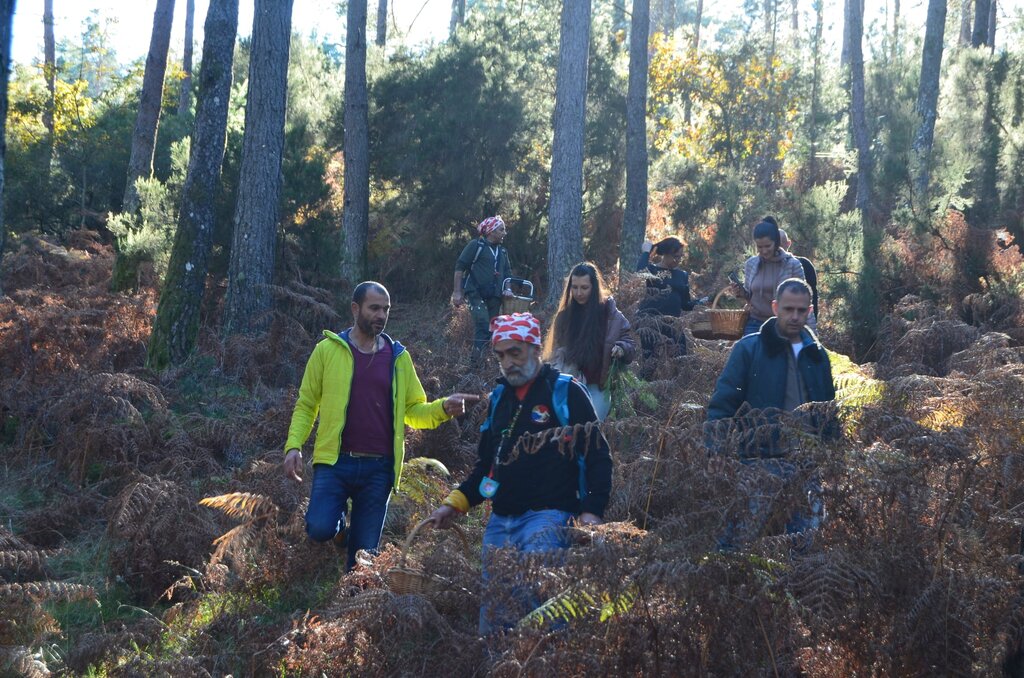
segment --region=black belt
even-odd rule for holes
[[[344,451],[340,451],[339,456],[346,456],[354,458],[383,458],[389,455],[374,453],[364,452]]]

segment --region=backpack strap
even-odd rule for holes
[[[489,396],[489,411],[487,417],[480,428],[480,432],[482,433],[490,429],[496,410],[499,401],[504,391],[504,384],[497,384]]]
[[[568,396],[570,385],[574,380],[573,376],[560,372],[555,382],[553,389],[553,404],[557,418],[562,426],[568,426],[570,422]],[[578,476],[578,494],[581,501],[587,496],[586,469],[586,460],[582,454],[577,454]]]
[[[462,280],[462,289],[465,290],[470,278],[473,274],[473,270],[478,259],[485,245],[483,237],[477,239],[478,248],[475,255]]]
[[[570,419],[568,401],[568,396],[569,384],[574,380],[571,375],[563,373],[559,373],[557,378],[553,387],[553,403],[556,415],[559,421],[562,426],[568,426]]]

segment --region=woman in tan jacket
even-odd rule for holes
[[[804,269],[798,259],[782,248],[780,229],[774,217],[767,216],[753,228],[753,238],[757,254],[747,259],[744,266],[744,281],[742,285],[733,283],[733,293],[748,299],[750,306],[750,315],[744,330],[744,335],[757,332],[765,321],[774,316],[771,304],[778,286],[785,280],[792,278],[805,279]]]
[[[567,278],[561,302],[552,322],[545,342],[544,353],[545,359],[558,369],[575,376],[586,386],[600,421],[606,418],[611,406],[608,390],[608,383],[612,362],[616,360],[629,364],[635,356],[636,346],[628,321],[616,307],[613,298],[607,295],[601,274],[593,264],[585,262],[574,267]]]

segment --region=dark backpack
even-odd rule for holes
[[[552,391],[552,402],[556,416],[561,426],[569,425],[570,417],[568,401],[569,384],[575,380],[570,374],[559,373],[554,383]],[[489,410],[488,415],[480,428],[481,433],[485,432],[491,428],[498,403],[504,392],[505,388],[504,384],[497,384],[489,396]],[[579,469],[579,497],[581,501],[587,494],[586,483],[586,464],[583,455],[577,455],[577,461]]]

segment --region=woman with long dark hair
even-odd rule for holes
[[[544,346],[544,358],[560,370],[574,375],[584,384],[589,392],[599,419],[604,421],[611,407],[608,391],[608,382],[613,361],[630,362],[635,355],[636,345],[631,333],[629,322],[616,307],[613,298],[607,295],[602,276],[593,263],[585,262],[575,266],[569,274],[558,310],[553,319]]]

